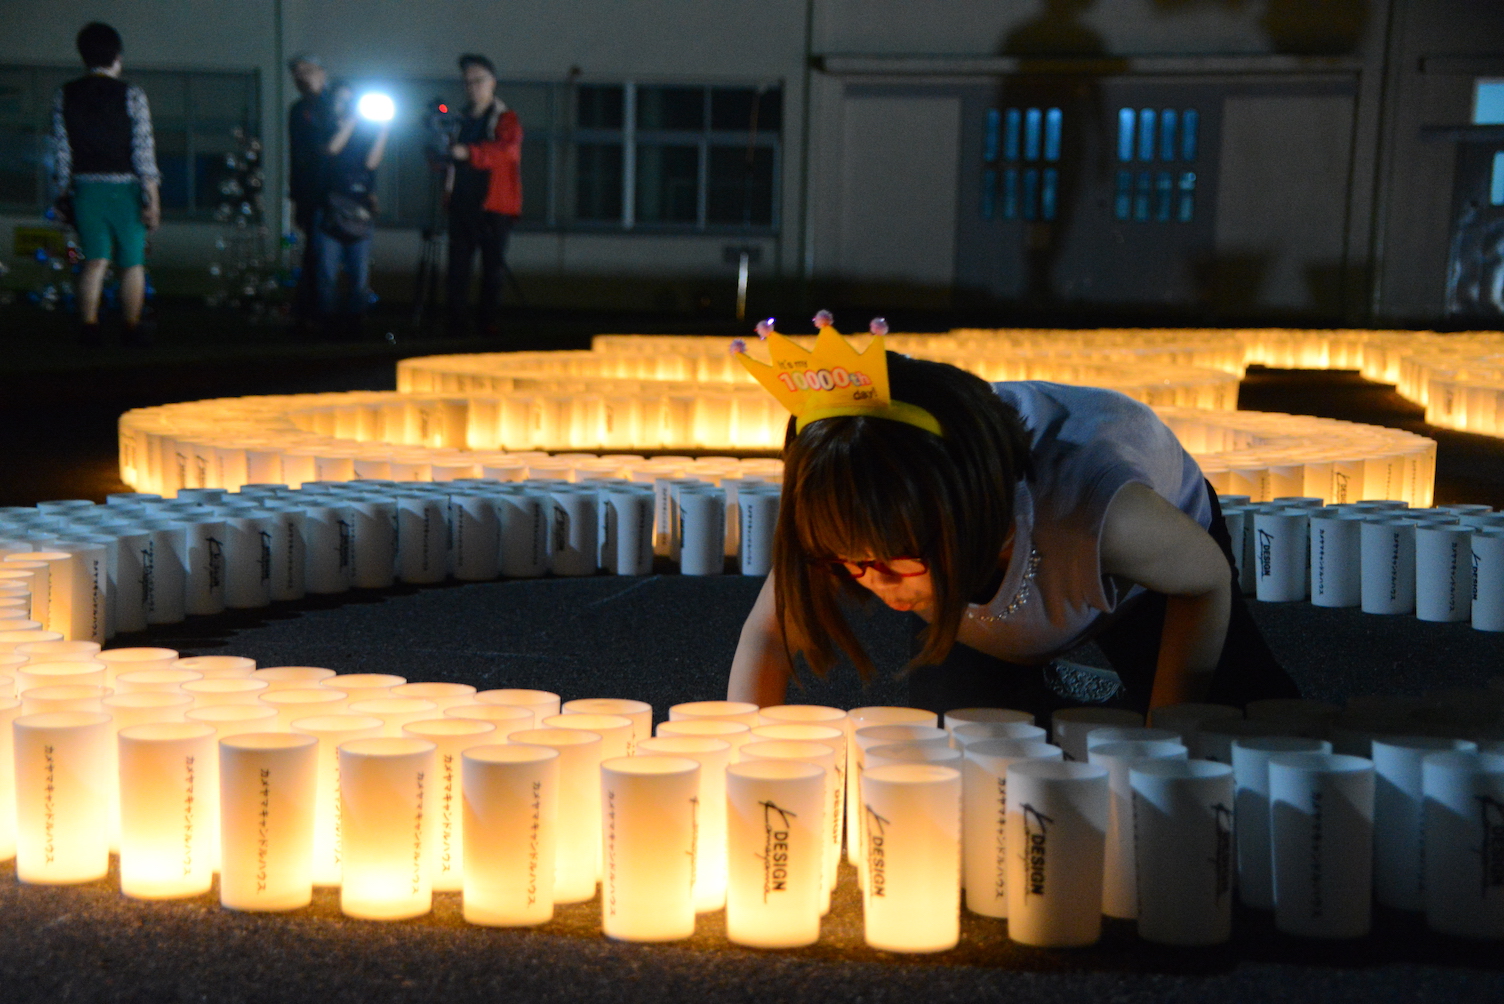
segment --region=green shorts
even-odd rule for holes
[[[75,223],[85,259],[109,259],[120,269],[144,265],[146,229],[142,221],[142,191],[139,182],[81,181],[74,183],[74,205]]]

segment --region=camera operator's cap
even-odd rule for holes
[[[315,53],[298,53],[288,60],[287,64],[289,71],[294,71],[299,63],[307,63],[322,69],[324,68],[321,60]]]
[[[873,337],[866,349],[859,353],[836,330],[824,310],[815,319],[821,330],[810,351],[773,330],[772,318],[758,323],[756,331],[767,347],[772,365],[752,358],[742,340],[733,341],[732,350],[745,368],[796,417],[796,430],[801,432],[809,423],[826,418],[850,416],[877,417],[908,424],[942,437],[942,426],[930,412],[915,405],[891,399],[885,349],[886,323],[877,318],[872,325]]]

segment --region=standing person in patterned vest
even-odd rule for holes
[[[150,341],[140,327],[145,293],[145,245],[147,233],[156,229],[160,222],[159,177],[147,97],[141,88],[120,79],[122,39],[110,25],[92,21],[77,34],[76,45],[89,74],[61,86],[54,99],[55,184],[63,214],[76,228],[85,260],[78,290],[82,345],[96,346],[102,343],[98,313],[103,284],[112,261],[121,269],[121,297],[125,326],[122,341],[129,346],[142,346]]]

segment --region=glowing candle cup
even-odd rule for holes
[[[695,833],[700,766],[692,759],[666,756],[608,758],[600,764],[601,835],[602,845],[602,926],[606,936],[623,941],[654,942],[680,940],[694,934],[693,876],[695,867]]]
[[[423,915],[432,908],[431,867],[433,833],[434,743],[412,738],[381,737],[346,741],[339,746],[342,879],[340,905],[345,915],[368,920],[398,920]]]
[[[72,884],[97,880],[106,876],[109,865],[109,841],[107,820],[109,768],[107,748],[112,738],[109,716],[102,713],[70,712],[16,717],[13,722],[15,770],[16,838],[16,874],[19,881],[37,884]]]
[[[352,740],[379,737],[382,729],[381,720],[371,717],[347,715],[319,715],[291,722],[292,732],[314,736],[319,742],[316,758],[316,781],[312,871],[314,885],[337,886],[341,884],[341,865],[340,768],[338,748],[341,743]]]
[[[863,893],[865,942],[881,950],[910,953],[943,951],[955,946],[959,939],[961,844],[961,773],[954,768],[927,764],[894,764],[867,770],[862,779],[866,878]]]
[[[218,811],[217,799],[210,796],[219,787],[213,777],[215,730],[211,724],[180,722],[130,726],[119,731],[120,822],[120,889],[129,898],[164,899],[198,896],[210,890],[215,857],[211,843],[217,831],[208,817]]]
[[[463,888],[464,842],[464,821],[461,772],[463,752],[471,747],[494,742],[495,724],[490,722],[455,718],[444,718],[410,722],[403,727],[403,735],[432,742],[435,746],[435,769],[432,799],[437,817],[434,827],[432,886],[435,891],[459,891]]]
[[[573,729],[533,729],[512,733],[508,742],[544,746],[559,752],[559,792],[556,837],[554,900],[557,904],[580,902],[593,898],[600,872],[601,846],[600,778],[601,740],[599,734]]]
[[[822,816],[828,813],[824,770],[816,764],[785,760],[761,760],[732,765],[725,774],[728,827],[727,854],[729,864],[726,903],[727,938],[734,943],[760,948],[787,948],[813,944],[820,935],[820,909],[826,893],[822,873],[828,839],[823,830]]]
[[[547,922],[554,916],[555,834],[559,800],[559,750],[532,744],[472,746],[463,753],[462,778],[464,828],[471,837],[464,855],[463,912],[466,922],[488,926],[528,926]]]
[[[696,829],[696,863],[693,896],[695,913],[719,910],[726,905],[727,885],[727,857],[726,774],[732,751],[731,745],[723,740],[688,736],[646,737],[638,743],[636,755],[674,756],[694,760],[700,767],[698,787],[699,813]]]
[[[224,739],[219,744],[221,842],[220,901],[225,908],[253,912],[294,910],[311,903],[317,773],[318,738],[308,735],[284,733],[248,733]]]

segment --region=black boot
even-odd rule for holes
[[[80,345],[85,348],[97,348],[103,345],[103,336],[100,324],[96,321],[92,323],[84,322],[80,324],[78,340]]]
[[[151,331],[148,323],[143,321],[133,325],[125,324],[122,333],[122,344],[127,347],[138,348],[149,347],[153,341]]]

